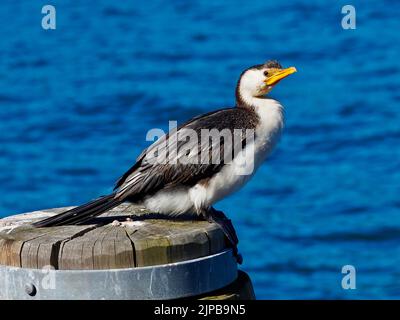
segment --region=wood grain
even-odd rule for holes
[[[66,270],[83,269],[89,270],[129,268],[164,264],[188,260],[220,252],[226,248],[226,240],[224,235],[217,225],[204,221],[158,219],[150,218],[150,213],[143,208],[132,204],[123,204],[91,221],[89,225],[73,226],[64,226],[49,228],[34,228],[29,224],[45,217],[50,216],[63,211],[63,208],[41,211],[8,217],[0,220],[0,264],[5,265],[29,268],[42,268],[49,265],[56,269]]]

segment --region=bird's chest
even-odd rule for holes
[[[259,117],[259,123],[255,130],[254,150],[254,154],[255,162],[259,165],[269,154],[272,151],[279,140],[284,125],[283,108],[278,102],[274,100],[269,100],[267,106],[263,106],[257,107],[255,109]]]

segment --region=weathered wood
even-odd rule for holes
[[[0,265],[6,265],[20,267],[22,266],[22,250],[25,243],[27,242],[46,235],[47,234],[53,232],[50,229],[46,230],[41,230],[33,228],[29,226],[25,226],[21,225],[20,227],[11,227],[7,233],[0,233]]]
[[[182,261],[204,256],[210,254],[210,249],[209,240],[203,227],[210,223],[203,221],[198,221],[194,222],[190,221],[151,220],[141,222],[144,224],[140,227],[128,227],[128,233],[134,245],[136,254],[136,266],[144,266]]]
[[[38,269],[47,266],[51,266],[57,269],[58,267],[58,258],[60,243],[67,241],[76,237],[81,237],[86,232],[94,228],[94,226],[66,226],[60,227],[51,228],[51,232],[47,233],[42,236],[25,242],[21,252],[21,267]]]
[[[220,252],[225,248],[227,247],[227,240],[224,234],[218,226],[210,223],[205,226],[205,231],[208,238],[209,248],[210,254],[214,254]]]
[[[124,228],[118,228],[115,241],[115,268],[122,268],[127,267],[131,268],[135,267],[134,249],[133,245]]]
[[[145,209],[132,204],[122,204],[92,221],[90,225],[74,226],[64,226],[49,228],[32,228],[31,223],[60,212],[64,208],[36,212],[8,217],[0,220],[0,265],[5,265],[32,268],[41,268],[49,265],[57,269],[67,270],[80,269],[94,270],[99,269],[117,269],[157,265],[188,260],[220,252],[226,248],[227,244],[224,234],[217,225],[204,221],[155,219]]]

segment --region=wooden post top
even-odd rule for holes
[[[40,211],[12,216],[0,220],[0,265],[38,269],[48,266],[62,270],[90,270],[130,268],[165,264],[188,260],[201,257],[220,252],[226,248],[227,244],[223,233],[217,225],[201,220],[173,220],[156,217],[137,205],[129,204],[123,204],[96,218],[91,224],[76,226],[62,226],[47,228],[34,228],[30,224],[34,222],[61,212],[70,208],[63,208]]]

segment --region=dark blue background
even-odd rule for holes
[[[148,145],[144,138],[148,129],[158,127],[167,129],[169,119],[181,122],[201,113],[234,104],[234,88],[240,72],[246,67],[274,58],[286,66],[296,65],[298,73],[283,81],[274,89],[273,95],[286,106],[286,131],[278,149],[244,189],[217,205],[232,218],[238,230],[241,250],[245,260],[243,267],[251,275],[258,298],[400,298],[400,198],[399,61],[400,1],[350,1],[357,9],[357,30],[342,30],[341,25],[343,1],[282,1],[278,0],[226,1],[51,1],[57,8],[57,30],[46,31],[41,28],[41,8],[47,1],[2,1],[0,6],[0,216],[39,209],[79,204],[110,191],[115,180],[131,165],[141,149]],[[346,264],[355,265],[357,272],[357,289],[345,291],[341,287],[341,267]]]

